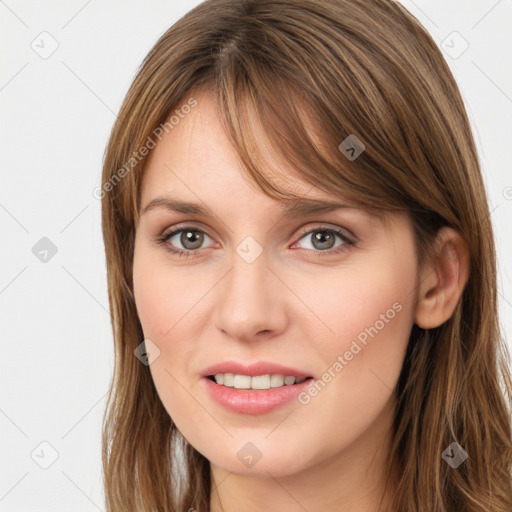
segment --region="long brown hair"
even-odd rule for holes
[[[250,113],[257,114],[276,153],[291,163],[301,179],[321,189],[383,212],[407,211],[413,224],[419,263],[429,257],[437,231],[448,225],[460,233],[470,248],[470,277],[452,317],[438,328],[423,330],[414,324],[396,392],[397,402],[389,469],[399,475],[393,502],[395,512],[487,511],[508,512],[512,509],[512,452],[510,408],[512,393],[508,350],[500,334],[497,307],[496,258],[490,214],[479,161],[465,107],[452,73],[430,35],[404,7],[390,0],[207,0],[192,10],[163,34],[144,60],[125,99],[106,148],[102,180],[102,227],[106,252],[108,287],[115,351],[115,366],[103,427],[103,465],[107,512],[138,511],[151,512],[208,511],[211,488],[209,462],[183,439],[159,399],[148,368],[133,355],[143,336],[133,297],[132,268],[145,150],[163,129],[173,129],[169,119],[182,105],[193,104],[194,92],[209,91],[215,94],[222,120],[248,176],[269,196],[278,199],[295,197],[270,179],[262,165]],[[455,441],[470,457],[455,470],[442,459],[442,452]],[[338,147],[348,136],[356,136],[366,147],[356,160],[346,158]],[[321,136],[321,144],[315,143],[310,132],[314,126]]]

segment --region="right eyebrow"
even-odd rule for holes
[[[200,215],[213,217],[215,216],[212,210],[206,206],[202,206],[198,204],[179,200],[168,197],[156,197],[147,204],[142,210],[141,215],[142,215],[151,210],[158,208],[163,208],[167,210],[179,213]]]

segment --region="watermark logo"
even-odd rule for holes
[[[453,59],[457,59],[464,54],[469,47],[468,41],[457,31],[453,31],[441,42],[441,46],[446,53]]]
[[[453,441],[442,453],[442,458],[453,468],[458,468],[468,457],[467,452],[457,443]]]
[[[134,351],[134,355],[146,366],[151,365],[160,355],[160,350],[156,344],[149,339],[146,339],[138,345]]]
[[[363,142],[355,135],[351,134],[340,144],[338,148],[343,155],[350,161],[354,161],[364,152],[366,148]]]
[[[251,442],[247,442],[237,453],[237,456],[239,459],[246,467],[251,468],[261,459],[262,455],[261,451]]]
[[[47,263],[57,254],[58,250],[57,246],[47,237],[42,237],[32,248],[32,253],[43,263]]]
[[[239,244],[236,250],[238,254],[246,263],[250,264],[254,262],[262,253],[263,249],[259,243],[252,237],[248,236]]]
[[[58,459],[59,455],[58,451],[47,441],[43,441],[30,453],[31,457],[37,465],[43,469],[47,469]]]
[[[58,42],[48,31],[43,31],[32,41],[30,45],[32,49],[41,59],[45,60],[55,53],[59,46]]]

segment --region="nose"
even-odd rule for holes
[[[285,287],[273,269],[269,268],[264,251],[254,262],[248,263],[235,252],[232,268],[218,286],[218,294],[215,311],[215,323],[217,328],[230,337],[235,340],[247,342],[276,337],[285,330],[287,322],[287,308],[285,302]]]

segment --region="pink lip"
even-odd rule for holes
[[[273,363],[272,362],[260,361],[246,365],[233,361],[227,361],[210,366],[201,373],[202,378],[219,373],[230,373],[251,376],[256,376],[269,374],[300,377],[308,377],[313,375],[297,369],[284,366]]]
[[[241,390],[220,385],[206,377],[202,377],[201,381],[209,394],[217,403],[234,412],[246,414],[264,414],[296,398],[308,386],[313,382],[313,379],[308,379],[298,384],[291,385],[287,385],[277,388],[272,388],[265,390]]]
[[[202,373],[202,381],[206,391],[212,399],[229,410],[244,414],[264,414],[296,398],[315,379],[308,379],[298,384],[290,385],[264,390],[241,390],[217,384],[207,377],[219,373],[229,373],[253,376],[272,374],[300,377],[311,377],[311,375],[296,369],[267,362],[257,362],[249,365],[245,365],[230,361],[207,367]]]

